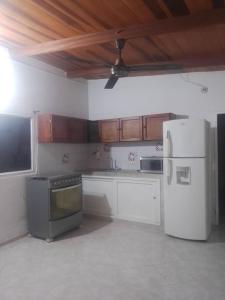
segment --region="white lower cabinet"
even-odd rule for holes
[[[159,225],[160,223],[160,205],[159,186],[156,182],[152,183],[143,182],[117,181],[117,212],[118,218],[129,220]]]
[[[83,178],[83,207],[85,212],[92,214],[104,216],[114,216],[115,214],[115,203],[114,188],[114,184],[113,180],[107,179]]]
[[[96,178],[91,176],[87,177],[83,177],[83,193],[84,211],[88,213],[103,216],[110,216],[122,219],[158,225],[160,224],[160,180],[149,180],[130,178],[131,179],[123,178]]]

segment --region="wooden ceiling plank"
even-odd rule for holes
[[[57,1],[49,1],[37,0],[33,0],[33,2],[37,5],[44,11],[49,14],[53,17],[58,19],[59,21],[64,23],[64,25],[71,27],[72,30],[78,34],[79,34],[83,33],[84,29],[83,28],[84,23],[80,17],[76,14],[72,14],[70,10],[64,4]]]
[[[150,66],[159,65],[163,66],[164,65],[173,63],[174,64],[180,65],[183,67],[182,68],[171,72],[179,73],[184,72],[182,71],[190,69],[192,70],[206,68],[212,68],[215,70],[216,68],[221,69],[221,68],[225,68],[225,53],[222,55],[213,56],[215,55],[208,56],[210,55],[204,55],[204,54],[192,57],[187,57],[183,59],[171,61],[167,61],[148,64],[145,64],[145,66],[149,65]],[[67,77],[70,78],[80,77],[93,75],[97,76],[98,74],[102,75],[103,74],[110,74],[110,69],[108,68],[87,68],[89,69],[76,70],[68,72],[67,73]],[[142,72],[133,72],[136,74],[149,74],[154,73],[155,75],[155,70],[154,72],[150,71],[144,71]]]
[[[108,9],[108,14],[112,15],[113,18],[116,22],[116,24],[121,24],[119,25],[123,26],[131,24],[135,24],[137,19],[135,15],[131,10],[127,10],[126,13],[124,13],[126,6],[123,1],[119,0],[110,1],[106,0],[102,0],[102,5]],[[145,49],[143,49],[139,47],[133,43],[127,43],[127,44],[124,50],[124,57],[125,55],[127,61],[131,61],[132,63],[136,63],[139,61],[137,60],[142,60],[147,58],[151,61],[152,60],[151,56],[146,53]],[[145,9],[148,13],[151,10],[145,8]],[[137,1],[135,1],[130,1],[130,3],[133,3]],[[111,62],[114,63],[114,61]]]
[[[0,7],[2,1],[8,5],[10,4],[11,5],[10,9],[12,10],[16,10],[18,14],[18,15],[22,14],[27,18],[31,19],[32,20],[36,23],[45,27],[54,32],[59,34],[61,38],[63,37],[67,37],[73,35],[75,35],[79,33],[79,31],[76,31],[73,27],[73,29],[58,19],[53,15],[52,15],[50,11],[47,11],[43,9],[33,0],[23,0],[23,5],[21,5],[21,0],[1,0],[0,3]]]
[[[25,25],[22,24],[16,20],[15,20],[12,18],[10,18],[1,13],[1,10],[0,12],[0,23],[4,26],[9,28],[13,31],[25,36],[28,38],[30,38],[31,41],[38,42],[48,41],[49,39],[49,37],[47,37],[41,33],[35,30],[36,29],[31,29]]]
[[[126,13],[124,13],[127,6],[122,2],[124,1],[118,0],[110,1],[106,0],[102,0],[102,6],[106,9],[107,13],[107,15],[110,15],[113,22],[116,26],[117,27],[127,26],[131,24],[135,24],[137,22],[137,18],[133,12],[129,9],[126,10]]]
[[[115,23],[111,16],[107,14],[105,8],[104,8],[102,0],[89,1],[77,0],[76,3],[77,7],[85,14],[85,19],[86,17],[88,21],[89,19],[89,23],[93,28],[100,29],[102,28],[109,29],[115,26]]]
[[[168,37],[170,37],[170,35],[162,35],[158,36],[151,36],[150,39],[160,48],[158,49],[162,49],[162,52],[166,54],[164,55],[168,57],[168,60],[172,59],[176,57],[177,56],[175,55],[180,53],[179,49],[177,49],[176,45],[174,45]],[[165,38],[166,36],[166,41],[164,40]],[[147,39],[150,37],[146,37]],[[174,50],[175,47],[175,52]]]
[[[68,0],[66,0],[65,3],[70,2],[70,8],[75,16],[79,16],[83,21],[83,23],[85,31],[90,32],[95,32],[96,30],[100,30],[103,28],[109,28],[109,24],[106,23],[93,15],[93,13],[90,13],[86,8],[84,5],[84,3],[77,1],[72,2]]]
[[[133,48],[137,50],[137,52],[141,54],[141,59],[138,55],[138,57],[136,57],[136,64],[138,63],[137,60],[139,61],[143,60],[144,61],[150,61],[148,62],[154,61],[154,59],[152,53],[154,51],[147,51],[150,47],[151,49],[151,45],[148,45],[148,47],[144,46],[143,48],[144,43],[145,42],[140,39],[137,40],[139,41],[135,40],[129,40],[127,43],[127,44],[132,46]],[[124,57],[127,58],[126,52],[125,51]],[[125,62],[127,62],[127,59],[125,59]]]
[[[86,76],[98,75],[102,76],[102,74],[105,74],[110,75],[110,68],[102,67],[100,68],[89,68],[85,69],[75,70],[68,72],[67,73],[67,77],[70,78],[76,78]]]
[[[131,1],[129,0],[122,0],[122,1],[138,18],[139,22],[144,24],[148,24],[152,21],[156,19],[154,15],[151,11],[152,10],[147,9],[145,5],[142,0]]]
[[[161,45],[158,41],[156,37],[154,40],[154,37],[145,37],[145,40],[149,42],[156,50],[160,55],[162,57],[166,60],[170,60],[171,58],[169,54],[167,53],[165,48],[161,46]]]
[[[174,38],[179,46],[183,51],[184,55],[197,55],[201,53],[202,53],[202,49],[204,49],[204,53],[213,55],[213,53],[218,53],[221,51],[221,47],[218,38],[216,34],[216,29],[217,27],[213,28],[207,28],[192,33],[188,32],[176,34]]]
[[[213,2],[213,7],[216,9],[225,7],[224,6],[224,0],[212,0]]]
[[[218,40],[219,45],[220,43],[220,48],[222,52],[225,52],[225,41],[224,37],[225,27],[224,29],[220,27],[216,28],[216,29],[214,33],[216,36]]]
[[[0,4],[0,11],[7,17],[12,18],[21,24],[37,31],[43,34],[45,36],[50,38],[48,39],[58,39],[62,37],[58,34],[55,33],[54,30],[50,29],[46,26],[37,22],[34,21],[36,20],[29,15],[20,10],[19,12],[16,8],[9,3],[5,4],[5,2],[1,1]]]
[[[164,1],[165,0],[157,0],[159,5],[162,10],[163,12],[164,10],[164,12],[168,18],[173,17],[173,15],[169,9],[166,5]]]
[[[184,0],[163,0],[165,4],[168,8],[174,17],[175,16],[181,16],[188,15],[190,13],[186,4]]]
[[[94,54],[98,51],[87,49],[77,49],[75,50],[70,50],[65,52],[72,54],[70,55],[74,55],[77,58],[88,62],[89,65],[87,66],[93,65],[97,65],[102,66],[107,65],[112,63],[108,61],[110,60],[104,60],[101,56],[97,56]],[[93,48],[94,47],[90,48],[93,49]]]
[[[84,25],[85,24],[83,21],[82,26],[82,27],[85,32],[89,32],[96,31],[96,29],[100,28],[104,30],[105,28],[103,27],[104,23],[100,22],[93,17],[85,11],[85,8],[78,5],[78,2],[65,1],[61,2],[56,0],[54,1],[48,0],[44,0],[56,8],[62,11],[62,13],[67,14],[72,18],[75,17],[80,20],[80,14],[84,20],[86,20],[86,24],[87,24],[87,20],[89,20],[89,25]],[[98,61],[100,60],[106,64],[111,64],[113,63],[116,52],[114,48],[113,56],[112,57],[112,52],[107,49],[102,45],[99,45],[94,47],[96,47],[96,52],[94,49],[90,51],[88,49],[87,52],[92,55],[93,59]],[[102,4],[104,4],[103,1]]]
[[[83,60],[79,58],[73,54],[71,54],[67,52],[59,52],[61,53],[57,53],[57,57],[63,62],[64,62],[66,67],[67,67],[67,70],[73,69],[73,67],[83,68],[90,66],[90,62]],[[42,57],[44,56],[43,54]]]
[[[225,8],[208,12],[208,11],[202,13],[163,20],[155,21],[148,25],[140,25],[108,30],[103,31],[94,33],[81,35],[54,41],[50,41],[45,43],[38,44],[33,46],[22,49],[17,49],[17,55],[25,55],[30,56],[34,55],[54,52],[84,47],[92,46],[98,44],[106,43],[119,38],[123,38],[128,39],[151,35],[157,35],[196,29],[200,28],[207,27],[217,24],[225,24]]]
[[[153,14],[157,19],[163,19],[167,17],[166,13],[165,12],[159,4],[160,3],[156,0],[142,0],[143,2],[146,6],[146,8],[148,8]]]
[[[65,62],[64,60],[54,54],[44,55],[36,56],[35,59],[37,59],[48,64],[54,65],[53,66],[63,70],[66,71],[64,72],[68,71],[72,64],[70,63]],[[76,65],[72,66],[75,68],[76,68]]]
[[[8,40],[12,41],[17,44],[18,44],[18,42],[24,46],[30,44],[30,42],[37,42],[34,38],[34,40],[29,37],[29,39],[26,35],[19,33],[16,31],[12,29],[7,27],[8,26],[1,26],[1,21],[0,23],[0,37],[6,40]]]
[[[191,13],[198,13],[202,11],[211,10],[212,10],[213,6],[212,0],[185,0],[186,5]]]

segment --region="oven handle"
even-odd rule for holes
[[[79,185],[75,185],[63,188],[56,189],[52,189],[51,192],[54,192],[52,193],[57,192],[68,190],[75,188],[81,187],[82,184],[77,184]]]

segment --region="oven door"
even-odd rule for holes
[[[50,200],[50,219],[51,221],[61,219],[69,216],[82,210],[82,186],[83,185],[80,184],[76,185],[63,188],[56,189],[52,189],[51,191]]]

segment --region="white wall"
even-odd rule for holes
[[[225,71],[219,71],[217,72],[206,72],[183,74],[162,75],[130,78],[123,78],[119,80],[115,87],[111,90],[105,90],[104,87],[106,80],[90,80],[88,84],[89,100],[89,117],[91,120],[150,114],[171,112],[180,115],[185,115],[198,117],[207,119],[211,124],[212,152],[212,168],[213,174],[212,178],[213,210],[217,209],[217,172],[216,163],[217,159],[216,150],[216,121],[217,113],[225,113]],[[125,146],[112,145],[110,152],[112,159],[118,160],[121,167],[125,166],[135,169],[138,165],[138,158],[133,164],[129,164],[127,157],[130,151],[137,153],[137,156],[145,154],[155,155],[155,147],[150,145],[142,146],[137,146],[127,144]],[[92,155],[91,163],[94,164],[104,165]],[[208,93],[202,93],[201,91],[201,85],[208,86]],[[94,152],[94,145],[93,148],[90,153]]]
[[[88,97],[87,84],[66,79],[59,72],[56,76],[54,68],[47,68],[48,72],[17,62],[13,63],[15,83],[15,88],[14,95],[9,104],[1,113],[15,114],[21,116],[27,116],[32,117],[35,109],[42,113],[47,112],[84,118],[88,118]],[[25,190],[25,176],[18,175],[0,176],[0,243],[4,242],[25,233],[26,229]],[[43,162],[40,166],[42,171],[47,171],[55,167],[57,170],[61,166],[63,170],[70,170],[76,167],[80,167],[82,163],[76,164],[80,159],[85,164],[85,156],[87,152],[87,146],[81,145],[77,146],[73,145],[41,145],[39,149],[40,160]],[[64,153],[70,154],[71,164],[62,164],[62,157]],[[53,73],[49,73],[51,69]],[[5,99],[0,99],[1,102]]]
[[[225,111],[225,71],[219,72],[211,72],[193,73],[180,75],[178,74],[151,76],[142,77],[124,78],[120,79],[116,85],[112,90],[104,90],[105,80],[89,80],[89,118],[93,120],[97,119],[141,115],[152,113],[172,112],[178,114],[183,114],[194,115],[202,117],[206,117],[215,125],[216,113]],[[200,86],[194,85],[183,80],[188,78],[195,83],[200,83],[208,87],[208,93],[202,95]]]

